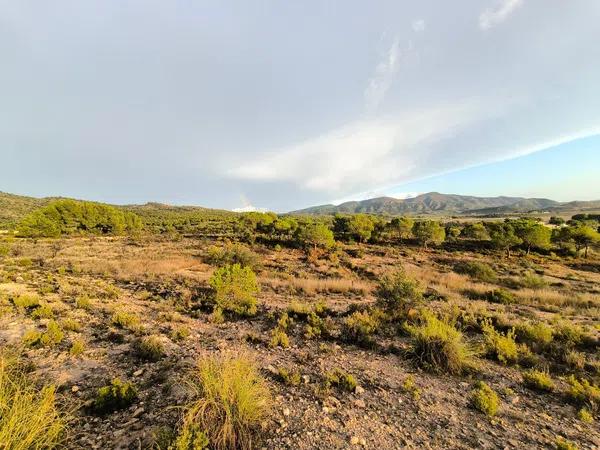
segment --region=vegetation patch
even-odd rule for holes
[[[104,414],[129,407],[138,398],[138,392],[131,382],[123,382],[118,378],[113,379],[110,384],[111,385],[104,386],[98,389],[96,398],[94,399],[93,406],[94,411],[99,414]]]
[[[483,413],[487,416],[492,417],[496,415],[498,411],[500,402],[498,395],[492,388],[483,381],[480,381],[476,383],[474,390],[471,393],[470,401],[472,406],[477,410]]]

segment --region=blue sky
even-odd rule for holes
[[[542,0],[380,1],[348,0],[285,2],[278,0],[100,0],[74,1],[0,0],[0,190],[36,196],[59,195],[119,203],[162,202],[224,208],[259,207],[283,211],[374,193],[395,193],[432,190],[475,195],[532,195],[568,200],[600,197],[591,169],[599,170],[597,152],[580,148],[588,137],[600,134],[600,2],[585,0]]]

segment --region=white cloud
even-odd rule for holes
[[[516,9],[522,5],[523,0],[499,0],[494,7],[486,9],[479,17],[479,27],[484,30],[489,29],[505,21]]]
[[[399,68],[400,52],[399,44],[399,39],[395,38],[392,44],[386,53],[384,58],[379,63],[376,67],[374,75],[370,80],[364,92],[365,106],[368,111],[375,111],[383,100],[393,81],[394,76],[397,72]]]
[[[289,146],[276,149],[251,162],[228,171],[231,177],[252,181],[281,181],[294,183],[299,187],[330,194],[360,191],[406,180],[415,173],[431,153],[430,146],[477,121],[489,116],[480,101],[472,101],[438,107],[423,111],[415,111],[392,118],[355,121],[323,134]]]
[[[248,205],[243,207],[237,208],[233,208],[232,211],[235,212],[241,213],[248,212],[268,212],[268,208],[262,208],[256,207],[252,205]]]
[[[412,27],[415,32],[423,32],[425,29],[425,21],[422,19],[417,19],[412,22]]]

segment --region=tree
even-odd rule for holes
[[[314,249],[321,248],[328,249],[332,248],[335,244],[333,233],[324,223],[313,223],[311,222],[298,227],[298,240],[306,247],[312,246]]]
[[[565,221],[562,217],[556,216],[552,216],[549,220],[549,224],[558,226],[562,226],[565,222]]]
[[[401,243],[403,239],[406,239],[412,236],[412,229],[414,224],[414,220],[409,217],[396,217],[391,220],[389,227],[397,236]]]
[[[375,227],[373,220],[366,214],[356,214],[350,217],[348,224],[348,230],[350,234],[354,237],[358,239],[359,243],[366,241],[370,238]]]
[[[515,233],[526,247],[526,252],[528,256],[533,247],[544,249],[550,247],[551,230],[543,224],[531,221],[525,220],[516,222],[514,227],[515,229]]]
[[[587,258],[588,254],[588,248],[593,245],[600,243],[600,233],[593,228],[589,225],[585,224],[574,226],[571,231],[572,238],[576,246],[576,250],[579,252],[583,247],[584,251],[584,257]]]
[[[573,242],[572,228],[567,226],[562,226],[552,230],[551,238],[551,242],[552,242],[558,245],[561,250],[568,244]]]
[[[449,241],[455,242],[462,233],[461,234],[462,231],[459,225],[455,224],[448,224],[445,228],[446,239]]]
[[[242,316],[252,316],[256,314],[257,306],[256,294],[260,291],[255,274],[250,267],[244,267],[239,264],[226,265],[216,270],[209,281],[210,286],[215,290],[215,299],[217,307],[224,311],[229,311]]]
[[[422,300],[423,294],[423,290],[417,281],[408,277],[402,268],[394,272],[385,274],[380,280],[375,293],[377,300],[377,304],[393,317],[404,316]]]
[[[279,239],[289,239],[294,234],[298,227],[298,222],[292,217],[281,217],[272,223],[273,234]]]
[[[511,248],[522,243],[521,239],[516,235],[513,226],[509,223],[496,222],[488,224],[488,229],[491,240],[494,246],[498,248],[506,251],[508,257],[511,257]]]
[[[484,225],[480,222],[466,224],[461,233],[461,237],[477,240],[486,240],[490,238],[487,230]]]
[[[429,244],[439,244],[443,242],[446,236],[444,228],[438,221],[424,220],[414,223],[412,232],[421,245],[425,248],[427,248]]]

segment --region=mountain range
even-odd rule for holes
[[[331,204],[316,206],[294,211],[289,214],[306,215],[317,215],[364,213],[387,215],[499,215],[525,213],[556,212],[578,210],[578,211],[595,210],[600,208],[600,201],[585,201],[559,202],[544,198],[502,197],[479,197],[431,192],[405,199],[399,199],[391,197],[381,197],[358,201],[351,201],[336,205]]]

